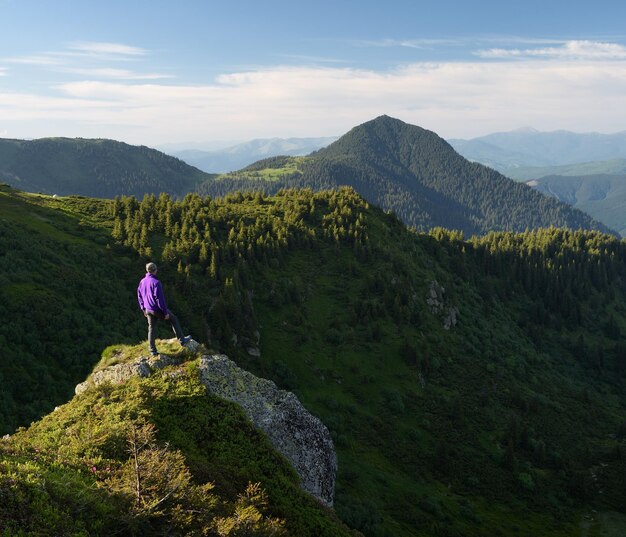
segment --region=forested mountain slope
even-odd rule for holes
[[[435,226],[461,230],[469,235],[498,230],[520,231],[549,226],[609,230],[585,214],[553,199],[539,194],[523,184],[517,184],[490,168],[468,161],[455,152],[449,144],[432,132],[386,116],[382,116],[353,129],[334,143],[304,159],[274,158],[259,162],[243,170],[208,180],[199,187],[200,192],[216,196],[235,190],[263,190],[272,193],[283,187],[310,187],[316,190],[344,185],[351,186],[367,200],[385,209],[394,211],[408,225],[423,231]]]
[[[172,308],[195,337],[236,359],[242,366],[290,390],[331,429],[339,459],[335,510],[344,522],[370,536],[513,535],[572,536],[585,523],[590,535],[600,535],[605,523],[622,524],[626,502],[625,463],[626,357],[626,242],[597,232],[548,229],[516,234],[502,231],[468,241],[438,228],[427,234],[410,233],[398,219],[370,205],[349,188],[328,192],[282,191],[272,198],[261,194],[234,194],[219,200],[190,195],[178,202],[167,196],[102,200],[26,195],[5,188],[0,195],[0,307],[7,322],[0,327],[2,342],[3,430],[7,432],[69,398],[73,387],[97,361],[96,350],[118,342],[140,343],[146,338],[144,322],[135,304],[135,287],[147,259],[156,260]],[[608,514],[591,520],[592,510]],[[38,247],[18,248],[32,240]],[[28,415],[18,414],[31,401]],[[42,312],[31,305],[47,304]]]
[[[617,230],[622,236],[626,236],[626,175],[600,174],[573,176],[566,175],[549,175],[527,182],[530,186],[543,193],[554,197],[579,209],[584,211],[613,229]]]
[[[144,194],[165,192],[175,196],[181,196],[193,189],[197,183],[207,179],[208,175],[178,159],[144,146],[133,146],[112,140],[96,139],[45,138],[36,140],[22,140],[0,139],[0,180],[22,190],[62,195],[81,195],[93,197],[112,198],[118,195],[134,195],[141,198]]]

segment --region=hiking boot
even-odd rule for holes
[[[192,339],[193,338],[189,335],[180,339],[179,341],[181,345],[182,346],[186,346]]]

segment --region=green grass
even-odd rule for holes
[[[289,535],[310,536],[347,536],[351,534],[330,511],[323,508],[299,488],[297,476],[282,457],[275,452],[263,434],[254,430],[237,406],[208,395],[198,379],[196,357],[190,357],[192,361],[166,370],[147,379],[136,378],[117,386],[104,385],[90,389],[25,430],[21,430],[0,444],[0,535],[40,534],[109,535],[115,531],[127,534],[162,535],[160,528],[164,522],[174,525],[169,530],[181,535],[201,534],[197,525],[205,517],[200,510],[192,517],[175,523],[177,508],[186,508],[189,501],[213,506],[214,518],[232,512],[238,496],[250,482],[259,482],[268,495],[268,506],[261,507],[263,515],[283,519]],[[126,439],[131,429],[147,424],[156,425],[157,439],[163,449],[161,457],[180,452],[196,486],[212,483],[210,490],[198,489],[198,498],[182,495],[176,502],[164,504],[163,513],[137,513],[128,497],[118,493],[115,484],[129,455]],[[143,347],[117,347],[119,360],[128,361],[143,352]],[[105,351],[105,360],[116,351],[111,348]],[[257,529],[259,536],[271,534]],[[249,516],[244,512],[239,512],[238,517]]]
[[[285,165],[276,168],[272,167],[251,170],[245,169],[218,175],[215,180],[231,179],[254,180],[275,182],[287,176],[302,174],[301,165],[306,161],[307,157],[289,157]]]

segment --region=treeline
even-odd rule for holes
[[[365,216],[366,202],[349,188],[342,189],[318,193],[308,190],[282,190],[270,199],[263,193],[233,193],[221,199],[204,198],[196,194],[190,194],[178,201],[165,194],[158,196],[146,195],[141,202],[132,197],[116,198],[112,205],[113,227],[112,236],[118,243],[132,248],[145,258],[155,258],[172,266],[186,279],[198,278],[219,293],[206,314],[211,328],[211,337],[226,347],[233,337],[251,336],[256,329],[256,320],[249,292],[252,285],[253,273],[263,268],[276,268],[288,250],[317,250],[320,243],[351,246],[358,256],[367,257],[370,248]]]
[[[180,269],[187,273],[205,274],[217,281],[221,281],[220,275],[231,273],[226,267],[261,264],[267,266],[273,258],[294,247],[311,247],[316,240],[353,245],[357,251],[366,249],[369,241],[365,224],[364,210],[368,205],[352,189],[344,188],[327,192],[315,193],[310,190],[291,191],[283,189],[270,199],[263,192],[249,193],[238,192],[216,200],[190,193],[178,202],[165,193],[158,196],[146,195],[141,202],[132,197],[117,197],[113,204],[113,238],[120,243],[131,247],[145,257],[153,256],[152,244],[158,234],[165,239],[160,256],[166,262],[178,262]]]
[[[549,228],[521,233],[498,232],[464,241],[461,234],[438,228],[431,230],[430,235],[436,239],[431,251],[446,263],[451,271],[480,288],[483,296],[489,300],[498,299],[512,305],[519,313],[519,323],[536,341],[536,345],[541,349],[544,330],[563,331],[563,343],[582,364],[597,370],[626,371],[626,345],[621,339],[626,330],[621,319],[626,318],[626,305],[618,298],[626,295],[626,241],[594,231],[572,230]],[[441,245],[447,246],[445,257],[441,257]]]

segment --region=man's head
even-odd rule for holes
[[[155,263],[151,262],[150,262],[146,264],[146,272],[150,273],[151,274],[156,274],[157,270],[157,267]]]

